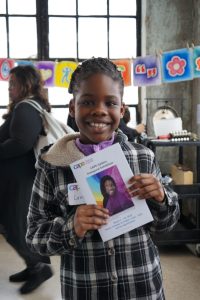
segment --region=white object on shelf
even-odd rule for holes
[[[162,135],[166,135],[173,131],[181,131],[182,129],[182,120],[179,116],[178,118],[170,119],[165,119],[155,120],[153,121],[155,136],[157,137]]]

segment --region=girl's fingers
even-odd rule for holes
[[[86,233],[87,231],[101,228],[101,226],[107,224],[109,216],[109,212],[107,209],[100,207],[96,205],[82,205],[77,208],[75,215],[74,221],[74,225],[76,233],[79,237],[83,237]]]
[[[136,197],[136,196],[140,198],[140,199],[144,199],[153,198],[158,199],[160,202],[164,197],[164,192],[162,188],[160,188],[158,189],[157,187],[155,188],[151,186],[151,187],[147,189],[148,188],[140,189],[133,191],[130,193],[132,197]]]
[[[88,217],[90,218],[86,217],[88,218],[83,218],[82,220],[82,224],[83,224],[88,227],[89,226],[100,226],[104,225],[108,223],[108,219],[97,217]]]
[[[95,205],[82,205],[77,208],[77,212],[78,216],[79,214],[86,217],[95,216],[99,217],[106,218],[109,216],[109,212],[108,209]]]
[[[141,174],[139,175],[133,176],[129,181],[130,187],[129,185],[128,191],[131,196],[132,197],[136,197],[136,196],[141,199],[145,199],[152,198],[160,202],[164,199],[164,191],[162,186],[158,179],[151,174]]]

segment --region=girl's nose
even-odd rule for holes
[[[96,104],[94,108],[92,113],[98,115],[106,115],[107,113],[107,111],[105,105],[103,103],[100,103]]]

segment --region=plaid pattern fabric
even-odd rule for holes
[[[43,255],[61,255],[61,282],[62,298],[66,300],[140,300],[160,300],[165,299],[162,284],[162,274],[158,251],[151,238],[151,233],[170,231],[175,225],[179,217],[179,208],[177,196],[174,192],[167,187],[165,188],[166,196],[165,204],[160,204],[152,199],[148,199],[147,202],[155,221],[131,231],[103,244],[98,231],[88,232],[83,239],[79,239],[74,232],[73,223],[73,219],[76,207],[68,205],[67,184],[75,181],[69,166],[63,167],[57,167],[39,158],[37,174],[33,188],[32,197],[28,217],[27,243],[32,250]],[[134,174],[141,173],[152,173],[160,179],[161,175],[152,151],[139,144],[130,144],[122,133],[118,133],[115,142],[119,142],[129,163]]]

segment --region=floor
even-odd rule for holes
[[[0,234],[0,300],[61,300],[60,288],[59,279],[59,257],[52,257],[51,260],[54,273],[54,276],[53,276],[32,293],[27,295],[21,295],[18,293],[18,289],[21,285],[21,283],[10,283],[7,278],[12,274],[16,273],[24,269],[25,267],[22,260],[18,256],[12,248],[5,242],[4,238]]]
[[[186,246],[179,246],[169,247],[166,246],[159,249],[160,251],[161,262],[163,271],[166,300],[200,300],[200,257],[195,256]],[[10,246],[5,241],[0,234],[0,300],[61,300],[59,278],[59,257],[52,257],[52,265],[54,272],[54,276],[47,281],[31,294],[24,296],[20,295],[17,290],[21,285],[8,282],[8,276],[21,270],[25,267],[22,262]]]
[[[161,264],[163,272],[166,300],[200,300],[200,257],[195,256],[186,246],[180,246],[166,247],[166,246],[159,249],[160,252]]]

